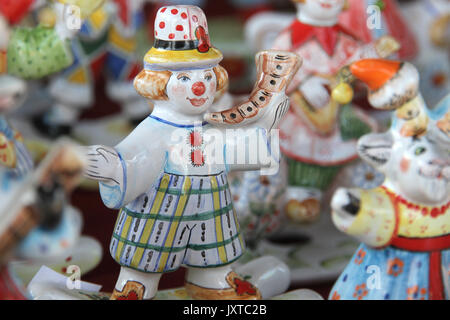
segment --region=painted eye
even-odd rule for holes
[[[212,75],[211,74],[207,74],[205,77],[205,80],[210,81],[212,80]]]
[[[416,156],[418,156],[426,152],[426,148],[422,147],[418,147],[414,150],[416,151],[414,152]]]
[[[191,80],[188,76],[184,75],[182,75],[178,77],[179,80],[183,82],[187,82],[187,81]]]

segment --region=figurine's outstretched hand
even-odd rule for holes
[[[291,52],[270,50],[261,52],[256,55],[256,62],[258,70],[258,80],[252,93],[249,100],[242,104],[221,112],[207,113],[204,120],[216,125],[246,125],[258,121],[258,124],[269,130],[275,127],[279,121],[287,111],[289,106],[289,100],[285,92],[292,79],[300,67],[302,60],[297,54]]]
[[[93,146],[85,147],[84,152],[86,156],[87,163],[84,172],[84,176],[90,179],[101,181],[108,184],[114,184],[119,185],[122,179],[123,171],[118,153],[111,147],[100,145],[95,145]]]
[[[350,220],[354,219],[360,210],[361,202],[361,197],[360,190],[356,189],[351,189],[339,188],[334,194],[332,198],[331,205],[333,213],[339,215],[343,219]]]
[[[391,36],[387,35],[380,37],[375,43],[375,48],[380,58],[386,58],[395,53],[400,49],[400,44],[396,39]]]

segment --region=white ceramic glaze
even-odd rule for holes
[[[270,256],[263,256],[241,265],[236,266],[234,270],[240,275],[246,278],[260,290],[263,299],[269,299],[285,292],[289,288],[291,281],[290,271],[287,265],[277,258]]]

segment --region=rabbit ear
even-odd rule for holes
[[[447,112],[442,119],[441,119],[436,122],[436,126],[439,131],[444,135],[442,136],[446,136],[447,140],[450,139],[450,111],[447,111]]]
[[[427,135],[433,139],[443,149],[449,151],[450,149],[450,110],[444,116],[439,119],[432,121],[428,128]]]
[[[450,150],[450,94],[449,94],[441,100],[432,110],[429,110],[430,118],[427,130],[427,134],[445,150]]]
[[[393,139],[391,133],[388,132],[380,134],[369,134],[362,137],[358,142],[358,152],[361,158],[376,168],[380,168],[388,162],[391,156],[392,149],[393,143]]]

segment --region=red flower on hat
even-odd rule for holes
[[[200,26],[196,29],[195,34],[196,38],[200,41],[199,42],[197,49],[199,52],[204,53],[208,52],[211,46],[210,44],[209,37],[205,30],[202,26]]]

